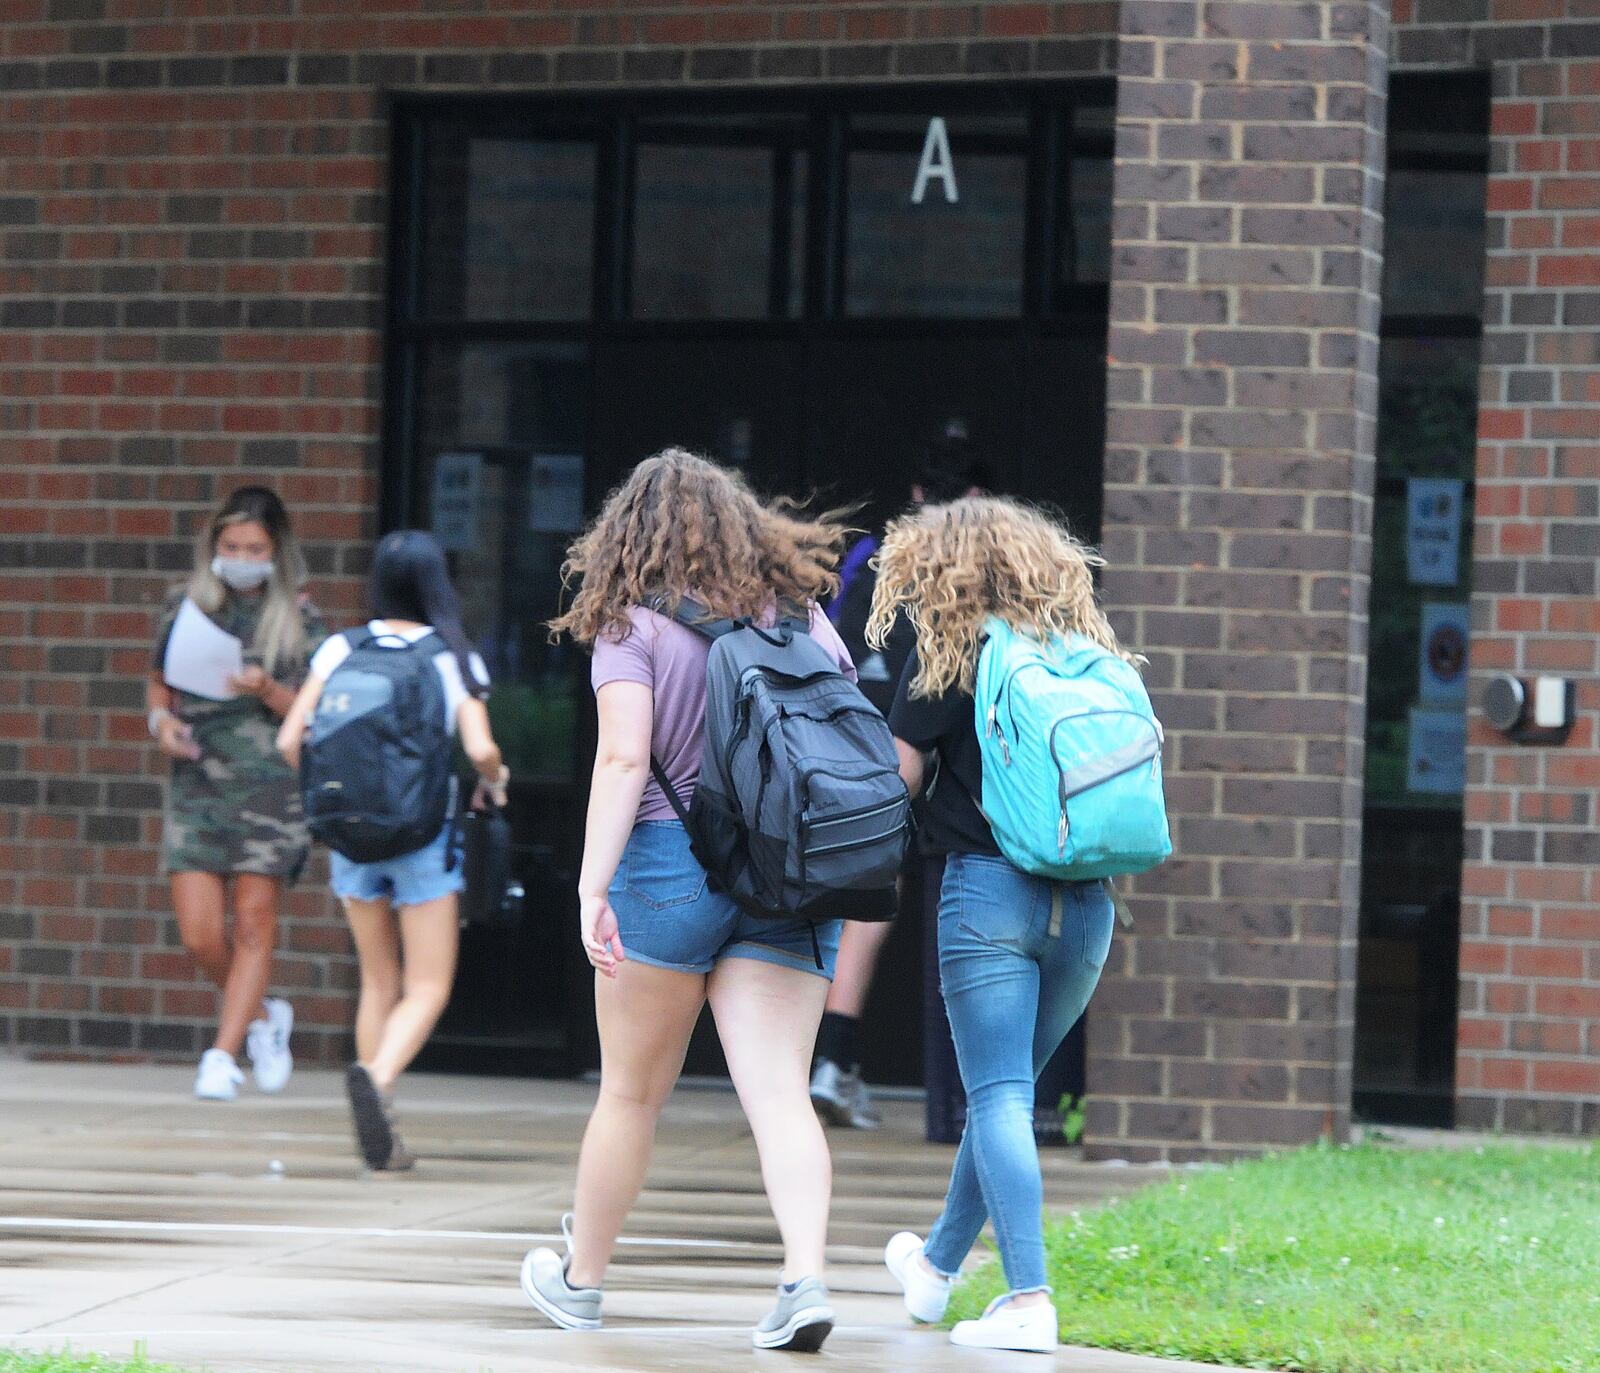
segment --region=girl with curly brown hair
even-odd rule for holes
[[[711,889],[669,800],[651,776],[652,755],[687,806],[702,764],[708,640],[671,618],[671,609],[693,599],[713,618],[751,617],[771,624],[779,604],[810,607],[810,633],[854,680],[849,654],[817,603],[834,590],[845,526],[760,502],[738,475],[680,449],[669,449],[641,463],[606,502],[596,522],[572,545],[564,574],[580,583],[569,610],[551,625],[591,650],[599,729],[579,886],[582,945],[596,970],[596,1010],[602,1057],[600,1092],[583,1141],[565,1258],[544,1247],[524,1259],[521,1285],[532,1304],[563,1329],[600,1328],[601,1283],[620,1230],[642,1186],[660,1112],[674,1085],[703,1004],[710,1003],[730,1073],[753,1133],[785,1256],[776,1306],[752,1334],[758,1348],[817,1349],[834,1321],[821,1273],[832,1179],[829,1153],[807,1091],[810,1059],[837,953],[840,923],[813,925],[748,917],[727,895]]]
[[[885,1259],[914,1318],[935,1322],[943,1316],[953,1279],[987,1219],[992,1220],[1009,1289],[979,1320],[960,1322],[951,1333],[954,1344],[1048,1352],[1057,1344],[1057,1319],[1049,1296],[1042,1232],[1042,1186],[1032,1127],[1035,1080],[1086,1007],[1109,951],[1114,918],[1111,900],[1101,882],[1061,883],[1024,872],[1004,858],[980,806],[982,774],[973,692],[986,621],[991,615],[1047,645],[1075,633],[1131,661],[1095,601],[1091,569],[1102,561],[1053,519],[1014,500],[980,496],[913,512],[890,524],[881,551],[867,640],[881,645],[902,611],[917,636],[889,716],[909,790],[920,790],[931,757],[938,768],[923,811],[923,849],[947,855],[937,920],[941,984],[967,1100],[967,1120],[942,1214],[925,1241],[905,1231],[889,1240]]]

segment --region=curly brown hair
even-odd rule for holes
[[[595,522],[572,543],[562,570],[564,586],[580,583],[568,609],[549,623],[553,638],[565,633],[586,646],[604,636],[620,642],[629,632],[628,610],[664,597],[668,606],[691,596],[716,617],[762,616],[777,602],[801,606],[835,593],[841,549],[852,531],[835,511],[810,518],[789,501],[763,503],[739,474],[675,446],[642,461],[608,497]]]
[[[1042,641],[1070,633],[1081,634],[1136,665],[1143,660],[1123,649],[1095,598],[1091,568],[1104,565],[1103,557],[1074,537],[1062,523],[1033,507],[1008,498],[981,496],[921,508],[890,522],[875,561],[878,571],[867,632],[868,642],[881,650],[899,613],[904,612],[915,630],[920,671],[910,686],[913,697],[936,697],[956,686],[972,692],[985,620],[991,615]]]

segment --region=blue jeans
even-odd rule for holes
[[[1034,1081],[1086,1008],[1108,954],[1114,926],[1114,906],[1101,883],[1059,883],[1026,874],[1002,858],[951,854],[944,875],[937,921],[941,985],[967,1100],[966,1123],[942,1213],[925,1244],[925,1257],[936,1270],[954,1276],[988,1218],[992,1218],[1005,1274],[1012,1293],[1048,1290],[1042,1230],[1042,1183],[1033,1129]]]

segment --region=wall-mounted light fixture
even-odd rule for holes
[[[1573,681],[1557,677],[1537,677],[1530,682],[1510,674],[1500,673],[1491,677],[1482,690],[1481,705],[1488,722],[1514,742],[1523,744],[1556,745],[1564,743],[1571,733],[1576,715],[1576,693]]]

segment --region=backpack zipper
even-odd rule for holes
[[[1026,670],[1050,667],[1049,663],[1035,660],[1021,664],[1011,669],[1002,679],[989,712],[987,730],[991,733],[999,732],[1003,761],[1009,767],[1010,756],[1005,734],[999,729],[998,710],[1002,700],[1010,706],[1010,691],[1015,678]],[[1012,738],[1017,735],[1014,707],[1009,709]]]
[[[1164,734],[1158,720],[1131,709],[1096,709],[1060,716],[1053,722],[1048,737],[1049,752],[1058,772],[1060,816],[1058,828],[1058,857],[1063,857],[1069,833],[1067,802],[1071,797],[1142,767],[1146,760],[1142,758],[1130,765],[1071,792],[1067,790],[1067,775],[1061,764],[1055,748],[1056,736],[1061,726],[1069,721],[1080,720],[1093,716],[1116,715],[1132,716],[1151,727],[1156,739],[1155,751],[1150,759],[1152,777],[1158,775]]]
[[[864,848],[884,842],[899,833],[902,827],[897,827],[869,837],[812,848],[808,847],[805,852],[808,861],[821,856]]]
[[[894,810],[901,809],[905,803],[904,798],[896,798],[889,801],[865,808],[842,813],[814,821],[807,819],[806,826],[808,831],[820,829],[854,820],[866,819]]]
[[[818,767],[799,773],[802,812],[810,808],[810,784],[813,777],[824,776],[846,781],[857,782],[881,776],[898,776],[897,769],[889,767],[875,767],[861,773],[845,772],[823,767]]]

